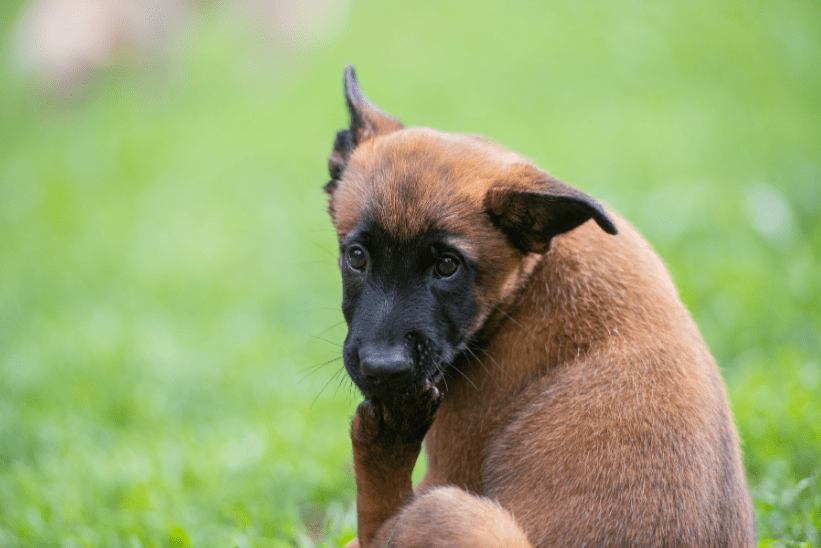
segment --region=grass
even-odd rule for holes
[[[347,425],[358,401],[340,366],[338,345],[344,338],[333,232],[324,209],[325,164],[334,133],[346,124],[340,77],[345,63],[355,63],[364,89],[380,106],[409,124],[483,134],[533,159],[555,175],[607,202],[639,228],[662,256],[722,369],[740,432],[762,546],[821,546],[821,222],[821,36],[821,15],[812,3],[795,0],[776,3],[723,1],[675,5],[609,1],[570,4],[475,2],[433,7],[356,2],[322,44],[258,43],[219,10],[207,10],[192,23],[181,51],[156,74],[136,65],[106,70],[86,97],[67,102],[34,91],[4,70],[0,78],[0,379],[0,546],[336,546],[353,536],[355,521]],[[5,36],[20,2],[7,2],[0,32]]]

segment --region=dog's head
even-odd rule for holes
[[[344,294],[342,308],[349,329],[344,348],[344,363],[350,377],[365,395],[384,397],[404,392],[426,380],[439,381],[450,363],[461,353],[498,305],[513,294],[548,248],[552,238],[573,229],[592,218],[605,232],[616,234],[616,228],[601,206],[588,196],[545,174],[517,155],[477,137],[443,133],[423,128],[405,128],[399,121],[381,111],[362,94],[351,66],[345,70],[345,93],[350,115],[350,128],[338,133],[329,162],[330,181],[324,188],[330,196],[329,210],[338,235]]]

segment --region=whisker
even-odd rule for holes
[[[334,392],[334,396],[335,398],[340,388],[346,380],[347,378],[347,380],[352,382],[349,376],[347,375],[343,375],[340,379],[340,380]],[[344,370],[344,367],[340,369],[340,371]],[[338,371],[337,374],[339,373]]]
[[[346,323],[344,319],[341,321],[336,323],[326,328],[318,334],[320,335],[324,334],[333,329],[337,327]]]
[[[503,310],[496,305],[492,305],[493,307],[504,315],[523,330],[530,336],[535,338],[535,336],[524,326]]]
[[[477,392],[477,393],[481,393],[476,385],[457,367],[452,364],[451,363],[452,368],[461,374],[474,388]]]
[[[444,382],[446,391],[450,391],[447,384],[445,371],[444,371],[439,363],[436,364],[437,371],[441,374],[443,382]]]
[[[309,335],[313,338],[318,339],[338,347],[342,348],[344,346],[343,345],[316,335]]]
[[[477,361],[494,383],[501,392],[502,390],[501,386],[482,361],[467,345],[465,348],[471,355]]]
[[[476,347],[476,349],[481,351],[498,367],[500,371],[504,372],[504,370],[500,364],[494,359],[492,355],[483,348],[481,347]]]
[[[302,377],[302,378],[297,381],[300,383],[307,379],[310,376],[318,371],[323,367],[335,361],[342,359],[343,355],[339,355],[339,356],[321,363],[307,367],[298,372],[301,374],[307,371],[309,372]]]
[[[321,311],[340,311],[339,307],[314,307],[310,308],[294,310],[292,313],[294,314],[298,314],[311,313]]]
[[[312,408],[314,404],[315,404],[319,397],[332,380],[334,380],[341,371],[344,371],[344,368],[340,368],[334,375],[330,377],[323,387],[319,392],[312,402],[309,408]]]
[[[322,244],[318,242],[308,238],[302,238],[303,240],[308,242],[329,255],[335,257],[339,254],[336,250],[333,251]]]

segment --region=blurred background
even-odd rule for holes
[[[723,371],[740,433],[762,546],[819,546],[821,431],[821,9],[807,0],[728,0],[663,3],[644,1],[395,3],[345,0],[2,0],[0,15],[0,546],[337,546],[356,534],[348,425],[358,400],[338,360],[344,336],[334,234],[325,210],[326,162],[335,132],[348,124],[341,85],[344,65],[354,63],[365,94],[406,124],[483,135],[519,152],[559,178],[601,199],[639,228],[662,257]]]

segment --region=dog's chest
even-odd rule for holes
[[[425,445],[428,458],[428,480],[434,485],[455,485],[480,494],[484,491],[483,465],[486,457],[486,451],[500,431],[511,419],[514,409],[510,402],[495,398],[495,394],[478,395],[473,386],[465,381],[452,383],[449,379],[450,385],[434,422],[425,439]]]

